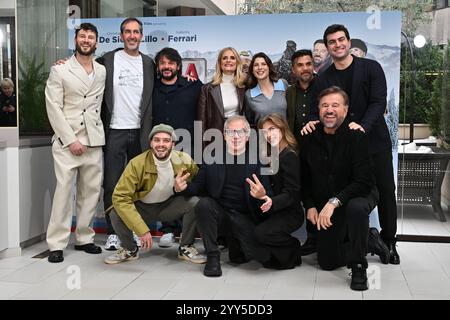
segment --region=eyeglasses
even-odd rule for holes
[[[243,129],[235,130],[230,129],[226,129],[225,132],[225,134],[229,137],[235,137],[236,135],[241,138],[247,135],[247,130]]]

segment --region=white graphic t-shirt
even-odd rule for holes
[[[140,128],[140,122],[141,118],[140,109],[140,105],[142,97],[143,87],[143,64],[141,55],[137,56],[130,56],[123,50],[115,52],[114,63],[113,96],[114,106],[111,121],[110,128],[115,129],[136,129]]]

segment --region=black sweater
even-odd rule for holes
[[[306,210],[314,206],[319,212],[331,197],[337,197],[344,205],[351,199],[357,197],[366,197],[375,186],[374,178],[372,174],[372,167],[368,149],[368,143],[367,134],[357,130],[352,130],[348,128],[348,122],[344,121],[335,133],[334,145],[332,149],[332,154],[329,154],[323,127],[320,123],[317,128],[313,133],[306,136],[302,140],[300,153],[302,176],[302,196],[303,204]]]

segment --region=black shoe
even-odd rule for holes
[[[309,255],[313,253],[317,252],[317,238],[315,237],[308,237],[304,244],[301,247],[301,255],[304,256]]]
[[[62,250],[56,250],[54,251],[50,251],[50,253],[48,257],[48,261],[52,263],[59,263],[63,261],[64,261],[63,252]]]
[[[350,287],[352,290],[361,291],[367,290],[368,288],[367,276],[366,269],[362,264],[353,264],[351,270],[351,282]]]
[[[204,275],[208,277],[220,277],[222,274],[222,272],[220,264],[220,257],[219,255],[215,255],[213,256],[208,256],[204,270]]]
[[[100,254],[102,251],[101,247],[94,245],[96,244],[90,243],[89,244],[79,245],[75,245],[75,250],[85,251],[86,253],[95,254]]]
[[[390,256],[389,249],[382,239],[381,238],[379,233],[377,229],[375,228],[369,228],[368,245],[368,252],[373,256],[374,254],[378,255],[380,259],[383,264],[388,264],[390,260]]]
[[[400,264],[400,259],[399,255],[396,250],[396,240],[388,242],[388,247],[390,255],[389,263],[392,264]]]

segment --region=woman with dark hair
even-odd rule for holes
[[[241,62],[239,54],[234,48],[226,47],[219,52],[216,64],[215,73],[212,81],[203,86],[200,95],[197,113],[198,119],[203,123],[203,131],[213,128],[223,131],[224,121],[229,117],[235,115],[243,115],[244,97],[245,89],[241,67]]]
[[[273,113],[260,120],[257,128],[262,131],[269,150],[276,153],[271,155],[271,159],[277,159],[278,167],[271,162],[272,172],[270,179],[273,196],[265,202],[261,208],[262,222],[255,227],[254,234],[257,245],[254,254],[254,258],[262,263],[264,267],[278,269],[291,269],[301,264],[301,249],[299,240],[290,234],[302,226],[304,215],[299,199],[300,193],[300,171],[296,140],[289,128],[287,121],[280,114]]]
[[[281,79],[279,80],[272,62],[270,58],[263,52],[259,52],[253,56],[252,60],[249,67],[248,89],[245,94],[246,117],[252,126],[255,127],[259,120],[272,113],[277,113],[286,118],[287,108],[287,104],[285,94],[288,84]]]

